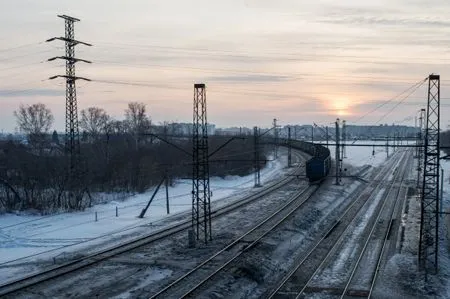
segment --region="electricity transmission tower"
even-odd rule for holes
[[[438,232],[439,219],[438,215],[439,209],[439,174],[440,158],[439,141],[440,119],[440,75],[431,74],[428,78],[428,100],[425,131],[424,160],[424,166],[422,182],[421,211],[420,241],[419,246],[419,266],[428,273],[431,272],[436,273],[438,269],[438,241],[439,237]]]
[[[65,15],[59,15],[57,16],[65,20],[65,37],[56,37],[48,39],[47,43],[56,40],[60,40],[65,42],[65,56],[59,56],[48,59],[49,62],[58,59],[66,60],[66,75],[58,75],[50,77],[49,79],[54,79],[60,77],[65,78],[66,82],[66,109],[65,132],[65,148],[68,159],[68,176],[70,188],[73,189],[80,175],[79,171],[80,155],[80,149],[79,132],[77,108],[76,85],[76,80],[83,80],[90,81],[89,79],[82,77],[77,77],[75,71],[75,64],[80,61],[87,63],[91,63],[91,62],[83,59],[75,58],[75,46],[79,44],[90,46],[92,45],[75,39],[74,28],[74,23],[80,21],[79,19]]]
[[[193,166],[192,189],[192,229],[195,235],[197,241],[203,233],[205,244],[212,239],[211,230],[210,186],[209,181],[209,166],[208,143],[207,113],[206,106],[206,95],[205,84],[194,84],[193,141]]]

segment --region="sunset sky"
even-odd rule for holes
[[[94,64],[77,63],[77,75],[91,78],[93,82],[78,82],[79,109],[95,106],[103,107],[114,118],[121,119],[129,101],[145,102],[153,122],[171,121],[192,122],[193,83],[203,82],[207,84],[208,122],[221,126],[269,126],[273,118],[278,118],[281,124],[331,124],[338,116],[351,124],[377,125],[382,123],[414,125],[414,118],[418,110],[426,106],[427,82],[408,97],[412,87],[431,73],[441,74],[442,129],[450,126],[450,2],[441,0],[323,0],[313,1],[291,0],[157,0],[81,0],[73,1],[51,0],[0,0],[0,130],[14,131],[16,127],[13,111],[21,104],[45,103],[55,115],[54,128],[63,132],[65,112],[64,81],[46,79],[52,75],[65,73],[63,61],[46,62],[47,58],[64,54],[64,44],[59,41],[45,43],[47,38],[64,35],[64,22],[56,14],[67,14],[82,20],[75,24],[75,38],[91,43],[94,47],[76,46],[76,57],[91,60]]]

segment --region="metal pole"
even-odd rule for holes
[[[289,125],[288,130],[288,166],[290,169],[292,160],[291,155],[291,128]]]
[[[168,183],[169,179],[167,170],[166,169],[165,178],[165,183],[166,199],[166,206],[167,214],[170,214],[169,197]]]
[[[279,158],[278,157],[278,134],[277,119],[275,119],[277,118],[273,119],[273,125],[275,141],[275,159]]]
[[[444,169],[441,168],[441,178],[440,183],[441,181],[440,192],[440,214],[442,217],[443,207],[443,193],[444,177]]]
[[[254,187],[260,187],[260,170],[259,151],[259,134],[258,129],[255,125],[254,130],[254,164],[255,172],[254,183]]]
[[[345,146],[346,138],[346,122],[347,121],[343,120],[342,133],[342,154],[341,158],[344,159],[342,158],[347,158],[346,155],[346,150]]]
[[[314,125],[312,125],[311,130],[311,141],[313,144],[314,140]]]
[[[388,138],[390,137],[386,136],[386,154],[388,159],[389,157],[389,139]]]
[[[165,179],[164,177],[157,186],[149,201],[144,209],[143,209],[138,217],[141,218],[143,218],[148,209],[152,202],[158,191]]]
[[[338,118],[335,123],[336,129],[336,143],[335,156],[336,164],[335,162],[336,172],[336,185],[339,185],[339,175],[340,161],[340,157],[339,138],[339,118]]]
[[[328,127],[329,126],[326,126],[326,141],[327,149],[329,146],[328,144],[329,142]]]

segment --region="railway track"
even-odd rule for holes
[[[409,162],[412,156],[412,152],[407,152],[407,162],[402,164],[402,169],[395,183],[390,186],[388,197],[389,200],[385,200],[378,216],[366,240],[359,256],[344,287],[340,298],[352,297],[371,298],[373,293],[386,249],[390,242],[390,237],[393,233],[392,230],[395,219],[399,219],[399,215],[404,199],[406,199],[407,190],[402,190],[404,189],[403,183],[411,164]],[[375,255],[375,259],[371,258]]]
[[[118,245],[81,257],[57,266],[51,267],[47,269],[7,283],[0,285],[0,297],[12,294],[27,288],[68,274],[95,264],[121,254],[177,234],[187,230],[191,225],[191,220],[188,218],[177,223],[135,239],[123,244]],[[290,175],[278,182],[274,183],[259,191],[243,198],[226,206],[213,210],[212,215],[213,219],[220,217],[232,212],[236,211],[244,206],[256,201],[282,188],[292,182],[299,173],[300,169],[295,169]]]
[[[351,229],[355,229],[364,216],[367,210],[371,209],[372,213],[377,213],[381,211],[380,204],[373,205],[374,200],[370,200],[375,195],[383,191],[385,182],[383,178],[390,176],[393,164],[397,170],[405,158],[405,154],[397,153],[397,155],[402,155],[400,159],[395,160],[394,156],[389,161],[375,177],[359,196],[342,214],[317,241],[312,244],[305,254],[299,257],[295,265],[277,284],[271,291],[266,294],[266,298],[300,298],[307,292],[331,291],[334,288],[313,288],[310,286],[312,279],[316,276],[320,269],[323,269],[334,253],[334,257],[339,254],[338,249],[343,243],[350,241],[347,236],[351,233]],[[374,225],[375,221],[375,217],[369,217],[366,227],[370,227]],[[392,180],[391,186],[396,185],[398,181]],[[338,290],[343,291],[343,287]]]
[[[307,201],[315,193],[319,186],[309,186],[299,193],[292,196],[289,201],[267,218],[262,221],[245,233],[237,238],[224,248],[205,260],[193,269],[151,296],[150,299],[159,298],[183,298],[192,297],[203,288],[207,284],[213,282],[215,277],[222,271],[223,271],[239,258],[251,251],[251,249],[261,242],[262,239],[271,233],[281,225],[304,205]],[[192,285],[192,281],[199,282]]]

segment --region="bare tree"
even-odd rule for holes
[[[104,109],[96,107],[90,107],[81,111],[81,116],[80,127],[85,131],[91,136],[95,138],[100,134],[105,133],[110,119],[109,115],[107,113]]]
[[[139,141],[140,139],[140,135],[148,131],[151,125],[151,119],[147,116],[146,111],[146,106],[144,103],[132,102],[128,104],[128,109],[125,110],[125,118],[126,124],[130,132],[134,135],[136,142],[136,148],[138,148]]]
[[[17,111],[13,111],[16,118],[19,129],[26,134],[27,134],[30,141],[41,141],[45,135],[49,132],[54,120],[51,110],[41,103],[37,103],[30,106],[21,105]]]

